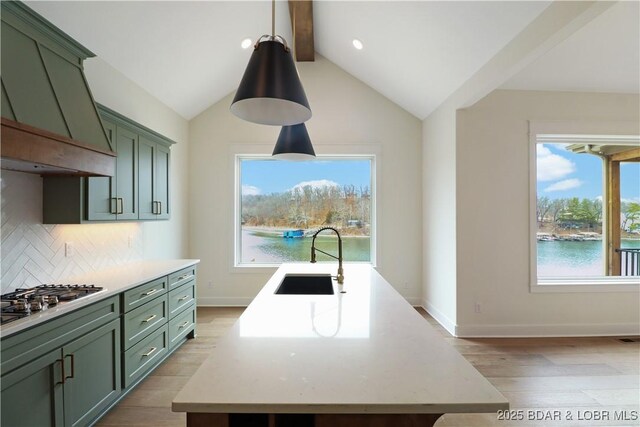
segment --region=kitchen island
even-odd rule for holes
[[[508,401],[421,317],[388,282],[368,264],[346,264],[344,270],[344,285],[340,286],[334,281],[334,295],[280,295],[274,293],[287,274],[336,274],[334,264],[283,264],[271,278],[228,333],[224,336],[208,358],[174,399],[172,407],[173,412],[187,412],[187,426],[281,425],[312,426],[430,426],[444,413],[492,412],[508,408]]]

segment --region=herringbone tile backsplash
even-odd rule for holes
[[[140,225],[136,223],[65,225],[42,225],[42,178],[37,175],[2,170],[0,177],[1,185],[1,293],[9,292],[19,287],[27,287],[47,283],[62,283],[66,278],[120,264],[142,259],[142,231]],[[73,256],[65,256],[65,243],[72,243],[74,250]]]

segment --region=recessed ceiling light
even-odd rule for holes
[[[241,42],[241,46],[243,49],[247,49],[248,48],[252,45],[252,41],[250,38],[246,38]]]
[[[353,39],[353,41],[352,42],[354,47],[358,50],[362,50],[363,48],[363,42],[358,39]]]

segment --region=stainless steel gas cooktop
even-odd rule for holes
[[[1,324],[8,323],[28,316],[33,313],[48,309],[49,307],[54,306],[78,299],[104,290],[104,288],[93,285],[81,284],[68,285],[62,284],[55,285],[43,285],[26,289],[18,289],[13,292],[1,295],[0,298],[2,306],[1,311]]]

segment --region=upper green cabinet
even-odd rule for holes
[[[139,143],[139,199],[140,219],[150,220],[157,219],[169,219],[169,164],[170,150],[164,145],[141,137]]]
[[[111,177],[92,177],[86,178],[55,176],[43,176],[43,220],[45,224],[94,222],[105,221],[134,221],[165,220],[170,218],[170,147],[174,142],[104,106],[98,105],[104,128],[110,143],[117,154],[115,175]]]
[[[87,220],[92,221],[117,220],[139,220],[137,198],[138,190],[137,186],[138,178],[138,135],[128,129],[120,128],[114,123],[103,120],[106,132],[118,155],[116,161],[116,173],[114,177],[91,177],[87,179]]]

